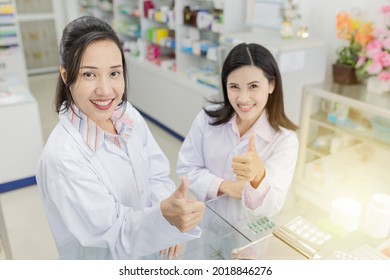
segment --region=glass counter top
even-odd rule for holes
[[[240,200],[231,199],[227,196],[222,196],[206,202],[205,217],[200,225],[203,231],[202,237],[185,244],[182,253],[178,258],[183,260],[194,259],[226,260],[235,259],[241,255],[236,252],[243,252],[248,258],[261,259],[319,259],[328,260],[357,259],[374,260],[390,258],[390,236],[379,240],[370,239],[361,229],[353,232],[344,232],[330,223],[327,213],[319,211],[316,207],[298,203],[291,204],[275,217],[262,220],[261,224],[269,225],[264,231],[258,231],[259,227],[253,229],[252,225],[259,225],[259,219],[264,219],[264,217],[255,216],[252,212],[244,208]],[[309,258],[297,252],[296,243],[292,243],[274,233],[280,230],[291,233],[290,237],[296,238],[298,243],[304,244],[313,249],[316,253]]]

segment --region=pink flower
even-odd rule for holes
[[[385,50],[390,50],[390,37],[387,37],[383,39],[382,43]]]
[[[372,58],[372,59],[379,55],[382,51],[382,44],[378,39],[374,39],[369,43],[367,44],[366,49],[366,55],[368,58]]]
[[[362,46],[357,63],[355,65],[358,75],[362,78],[370,76],[377,76],[382,81],[390,81],[390,5],[385,5],[381,7],[380,12],[384,19],[384,25],[380,27],[376,27],[371,34],[372,35],[371,40],[364,46]]]
[[[389,80],[390,80],[390,72],[388,71],[385,71],[381,72],[378,76],[379,80],[385,82]]]
[[[387,51],[383,51],[379,54],[378,58],[380,63],[381,63],[383,67],[387,67],[390,66],[390,55]]]
[[[376,75],[380,73],[383,69],[383,68],[380,62],[378,61],[373,61],[371,65],[370,64],[368,68],[367,69],[367,73],[372,75]]]
[[[390,16],[390,5],[384,5],[386,6],[382,6],[380,10],[380,12],[384,14],[386,16]]]

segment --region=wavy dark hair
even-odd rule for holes
[[[127,68],[124,54],[121,42],[114,31],[111,26],[102,20],[91,16],[83,16],[72,21],[64,28],[59,48],[60,62],[61,66],[66,70],[66,84],[63,80],[60,73],[58,77],[55,101],[55,109],[57,113],[68,110],[74,102],[71,95],[70,87],[76,82],[78,75],[82,57],[87,47],[93,42],[104,40],[109,40],[115,43],[118,47],[122,56],[123,75],[125,84],[125,89],[120,106],[122,105],[126,106],[127,96]]]
[[[215,126],[227,123],[233,116],[235,112],[228,99],[227,88],[227,79],[230,73],[236,69],[245,66],[252,65],[257,67],[262,70],[269,83],[274,82],[275,84],[274,92],[270,94],[265,107],[268,113],[268,120],[271,126],[277,131],[282,127],[292,130],[297,130],[298,128],[286,115],[284,109],[282,80],[278,66],[271,52],[266,48],[258,44],[250,43],[251,44],[242,43],[235,46],[229,53],[224,62],[221,74],[221,78],[223,94],[223,101],[211,102],[212,103],[221,105],[217,110],[208,110],[204,108],[207,115],[213,118],[213,120],[210,124]]]

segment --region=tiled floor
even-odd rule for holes
[[[47,223],[45,214],[41,203],[37,186],[32,186],[8,192],[0,195],[0,200],[7,226],[13,258],[26,260],[35,259],[57,259],[57,254],[53,238]],[[30,84],[30,89],[37,100],[39,105],[43,137],[45,141],[56,123],[58,119],[53,107],[53,103],[57,78],[56,74],[31,76],[29,80]],[[149,127],[160,146],[167,156],[171,163],[171,177],[177,184],[179,181],[174,171],[178,152],[181,142],[152,123],[148,122]],[[4,251],[0,247],[0,259],[4,258]]]

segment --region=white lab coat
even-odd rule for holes
[[[80,259],[120,259],[149,258],[162,249],[199,237],[201,232],[198,227],[185,234],[167,222],[160,211],[160,201],[175,191],[175,185],[169,178],[169,162],[154,139],[141,115],[128,102],[126,113],[130,119],[134,119],[134,125],[127,144],[128,155],[111,142],[107,141],[95,152],[88,145],[66,115],[60,114],[60,121],[51,134],[41,155],[36,176],[50,226],[61,258]]]
[[[236,181],[231,165],[233,156],[245,155],[251,134],[255,133],[255,143],[257,151],[264,164],[266,175],[257,189],[253,189],[248,182],[243,190],[242,201],[244,207],[237,208],[240,204],[225,198],[226,210],[230,213],[235,213],[246,216],[245,210],[249,211],[252,215],[273,216],[281,210],[294,174],[299,146],[296,132],[283,128],[279,131],[275,131],[268,122],[266,110],[264,110],[261,116],[246,134],[240,137],[235,116],[226,124],[215,126],[209,125],[212,120],[203,110],[197,116],[179,152],[177,167],[177,172],[179,176],[186,174],[190,181],[190,189],[199,200],[205,201],[217,197],[218,189],[223,180]],[[209,109],[218,107],[212,105]],[[241,215],[238,219],[243,219]]]

